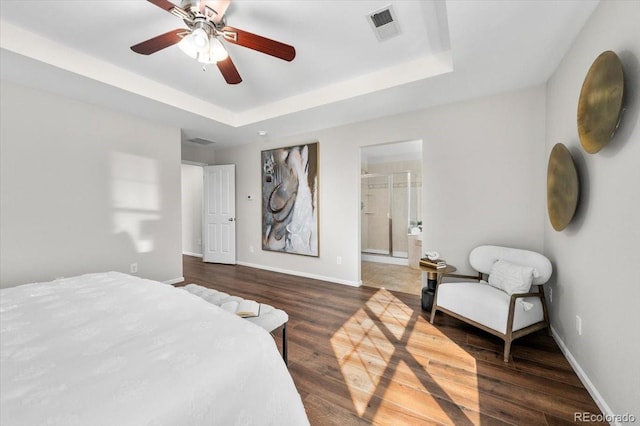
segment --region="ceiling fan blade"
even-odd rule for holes
[[[184,29],[175,29],[130,47],[136,53],[147,55],[151,54],[180,42],[185,34],[188,34],[189,31]]]
[[[239,84],[242,80],[230,56],[225,60],[217,62],[217,66],[228,84]]]
[[[149,2],[163,9],[168,12],[170,12],[173,8],[177,7],[176,5],[167,0],[146,0]]]
[[[206,3],[210,3],[206,5],[206,7],[216,12],[216,14],[212,21],[217,24],[221,22],[231,1],[232,0],[218,0],[216,1],[210,0],[206,2],[202,1],[202,8],[204,9]]]
[[[193,15],[182,8],[172,3],[167,0],[147,0],[147,1],[168,12],[171,13],[181,19],[184,19],[190,22],[194,19]]]
[[[226,41],[239,45],[288,61],[292,61],[296,57],[296,52],[294,47],[274,40],[232,27],[227,26],[222,29],[222,33]]]

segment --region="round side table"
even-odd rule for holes
[[[452,273],[456,271],[456,267],[449,265],[443,268],[437,268],[420,265],[420,269],[427,274],[427,286],[422,289],[421,296],[421,304],[423,310],[430,311],[434,300],[436,288],[441,281],[444,275]]]

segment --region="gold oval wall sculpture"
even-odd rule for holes
[[[579,139],[585,151],[592,154],[601,150],[612,138],[618,126],[622,110],[624,90],[624,79],[622,63],[614,51],[605,51],[596,58],[588,72],[583,83],[578,103],[577,120]]]
[[[571,155],[568,149],[561,143],[557,143],[552,150],[549,159],[547,173],[547,205],[549,218],[553,228],[557,231],[563,230],[571,221],[574,215],[577,205],[579,193],[579,185],[577,171]]]

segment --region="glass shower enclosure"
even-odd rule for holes
[[[361,174],[361,253],[391,256],[401,258],[408,258],[408,240],[407,235],[410,229],[417,225],[417,196],[415,186],[412,186],[411,173],[407,171],[384,174]]]

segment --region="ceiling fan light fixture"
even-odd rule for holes
[[[200,27],[193,30],[191,34],[192,43],[200,52],[204,52],[209,50],[209,36],[204,29]]]
[[[215,59],[216,62],[222,61],[228,58],[228,53],[223,45],[220,40],[214,37],[210,41],[210,46],[209,53],[211,57]]]
[[[199,51],[195,45],[192,39],[192,34],[189,34],[182,39],[178,44],[178,47],[188,56],[197,60]]]
[[[217,63],[218,62],[223,61],[229,57],[228,53],[220,41],[216,38],[212,37],[209,42],[210,48],[206,53],[198,52],[195,57],[200,63],[207,64]]]
[[[205,29],[201,26],[198,26],[180,41],[178,45],[183,52],[192,58],[197,59],[201,56],[207,56],[210,49],[209,42],[209,35]]]

